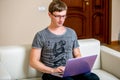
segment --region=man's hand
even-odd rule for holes
[[[53,69],[53,73],[63,73],[65,69],[65,67],[64,66],[60,66],[58,67]]]

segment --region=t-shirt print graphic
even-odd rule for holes
[[[65,53],[65,47],[66,41],[64,40],[60,40],[59,42],[55,42],[53,49],[53,53],[56,60],[54,62],[54,66],[56,66],[61,65],[66,63],[66,59],[64,55],[61,53]],[[62,55],[61,56],[61,54],[62,54]]]

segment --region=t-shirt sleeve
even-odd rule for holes
[[[79,46],[79,45],[76,33],[75,32],[74,30],[74,37],[73,48],[78,48]]]
[[[43,45],[41,39],[42,41],[41,35],[37,33],[34,38],[32,44],[32,48],[42,48]]]

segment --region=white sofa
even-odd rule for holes
[[[20,45],[16,46],[0,46],[0,80],[42,80],[41,77],[42,73],[37,71],[29,66],[29,56],[31,45],[29,45],[23,46]],[[96,73],[100,78],[100,80],[119,80],[120,78],[120,52],[113,50],[105,46],[100,46],[100,42],[98,40],[94,39],[81,39],[83,40],[78,40],[80,45],[80,49],[83,57],[84,56],[95,54],[98,54],[97,59],[93,67],[92,72]]]

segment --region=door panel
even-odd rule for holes
[[[105,3],[105,0],[92,0],[93,5],[92,6],[92,34],[93,38],[99,39],[101,42],[104,42],[105,37],[104,39],[105,25],[106,24],[105,17],[105,5],[104,7]]]
[[[88,38],[95,38],[99,40],[103,43],[108,43],[110,39],[110,35],[109,32],[110,34],[109,21],[110,21],[109,18],[109,5],[111,0],[61,0],[63,1],[67,4],[68,8],[67,17],[65,22],[64,25],[72,28],[76,31],[78,38],[78,39],[85,38],[83,39]]]
[[[72,28],[76,31],[78,38],[88,38],[91,36],[86,34],[91,32],[89,32],[89,27],[88,28],[87,30],[86,27],[89,26],[89,25],[89,7],[86,6],[86,2],[82,0],[62,0],[67,4],[68,8],[67,17],[65,22],[64,25]]]

